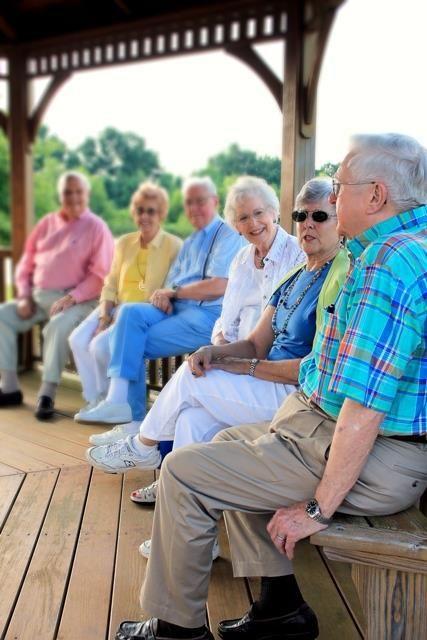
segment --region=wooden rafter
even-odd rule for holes
[[[280,109],[282,108],[283,84],[277,76],[272,70],[253,48],[248,44],[241,44],[237,45],[229,45],[224,48],[226,52],[234,56],[249,66],[261,79],[266,85],[273,95]]]
[[[5,35],[7,39],[12,40],[16,39],[16,32],[15,30],[10,24],[4,16],[0,14],[0,32],[1,32]]]
[[[59,72],[54,76],[46,89],[37,106],[29,118],[28,129],[30,144],[34,141],[39,126],[43,116],[49,104],[61,86],[69,79],[72,74],[70,71],[62,71],[64,72]]]
[[[125,0],[114,0],[114,2],[126,15],[130,15],[132,13],[131,12]]]
[[[6,136],[8,135],[9,122],[9,118],[7,114],[4,111],[0,110],[0,127],[3,131]]]

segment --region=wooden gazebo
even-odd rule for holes
[[[0,112],[0,125],[9,138],[11,157],[11,184],[12,256],[14,263],[19,257],[33,217],[31,147],[47,106],[61,86],[77,71],[206,51],[223,50],[244,62],[260,77],[274,96],[283,114],[282,211],[290,212],[295,192],[314,172],[316,93],[323,55],[336,10],[343,0],[239,0],[198,1],[194,0],[143,2],[139,0],[18,0],[5,4],[0,11],[0,78],[8,83],[8,113]],[[284,84],[256,52],[253,44],[283,39],[285,46]],[[49,77],[50,81],[38,104],[31,104],[31,81],[41,77]],[[282,215],[283,224],[288,227],[291,221]]]

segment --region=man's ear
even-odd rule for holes
[[[367,214],[375,214],[382,210],[387,203],[388,191],[386,185],[380,182],[376,182],[372,190],[370,199],[368,205]]]

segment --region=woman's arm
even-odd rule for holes
[[[296,359],[271,361],[267,360],[260,360],[256,366],[253,375],[259,379],[286,384],[297,384],[301,359]],[[215,360],[211,365],[211,369],[219,369],[233,373],[238,374],[248,375],[251,363],[251,359],[234,358],[225,358],[220,360]]]

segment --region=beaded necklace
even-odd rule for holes
[[[285,309],[288,300],[297,282],[302,274],[306,269],[306,267],[301,268],[298,273],[282,295],[280,297],[273,315],[272,322],[272,328],[276,339],[281,334],[285,333],[289,324],[291,318],[302,301],[310,289],[320,277],[323,271],[332,261],[332,259],[320,267],[314,274],[312,278],[299,295],[296,301],[289,307],[288,314],[281,329],[277,329],[276,321],[278,309],[283,306]]]

